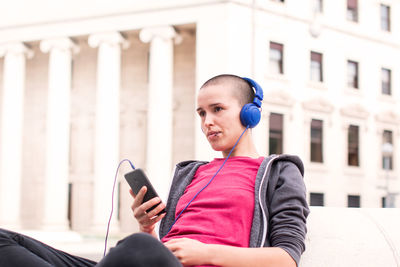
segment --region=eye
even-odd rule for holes
[[[217,106],[214,108],[214,112],[218,112],[223,110],[223,108],[219,106]]]
[[[204,112],[206,111],[202,110],[198,112],[198,113],[200,117],[204,117],[206,113]]]

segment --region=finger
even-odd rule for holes
[[[177,247],[180,242],[181,242],[182,238],[173,238],[175,239],[170,239],[170,240],[164,243],[164,245],[171,247]]]
[[[134,196],[134,202],[132,206],[132,209],[134,209],[138,207],[142,204],[144,196],[145,195],[147,191],[147,187],[145,186],[143,186],[139,191],[137,195],[136,196],[135,198]]]
[[[148,213],[148,216],[151,217],[157,216],[159,213],[165,209],[165,204],[161,202],[162,203],[160,203],[153,209]],[[165,213],[165,212],[166,211],[162,212]]]
[[[153,207],[154,206],[158,205],[161,201],[162,200],[158,197],[154,197],[156,198],[153,198],[146,202],[141,204],[140,208],[144,209],[144,211],[146,211]]]
[[[135,206],[136,200],[134,203],[132,207],[134,213],[134,217],[139,221],[139,223],[146,225],[150,225],[153,224],[151,220],[156,214],[156,213],[147,212],[151,207],[155,206],[161,202],[159,201],[161,201],[159,197],[156,197],[144,203],[139,206]]]
[[[149,225],[152,225],[160,221],[161,219],[162,221],[163,216],[164,218],[166,213],[161,213],[163,214],[153,216],[149,216],[147,213],[146,216],[147,220]]]
[[[166,213],[162,213],[162,214],[158,216],[153,219],[153,222],[156,223],[162,220],[166,215]]]
[[[134,198],[137,196],[134,194],[132,189],[129,189],[129,190],[130,195]]]
[[[174,252],[176,249],[176,245],[175,247],[174,243],[170,242],[173,240],[170,240],[164,243],[164,244],[170,251]]]
[[[177,243],[177,239],[173,239],[163,244],[176,256],[178,256],[179,252],[182,248],[182,246],[179,241]],[[179,237],[178,239],[180,239]]]
[[[138,219],[138,221],[140,225],[141,230],[147,232],[145,231],[150,231],[154,229],[155,228],[155,224],[161,220],[161,219],[165,217],[165,214],[162,214],[162,215],[154,217],[150,219],[146,216],[141,217],[143,218]]]
[[[164,214],[151,218],[150,218],[146,216],[142,217],[143,218],[138,219],[138,221],[142,227],[147,229],[154,228],[156,223],[157,223],[165,217],[165,212]]]

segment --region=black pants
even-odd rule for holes
[[[41,267],[58,266],[84,267],[88,266],[107,267],[115,267],[113,266],[123,267],[127,266],[134,267],[180,267],[182,266],[176,257],[159,241],[150,235],[142,233],[133,234],[119,241],[115,247],[110,249],[109,253],[98,263],[93,261],[76,256],[71,255],[67,253],[53,248],[45,244],[27,236],[0,228],[0,267]]]

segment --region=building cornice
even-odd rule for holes
[[[376,121],[383,123],[396,124],[400,124],[400,115],[397,113],[391,110],[387,110],[389,111],[384,111],[377,114],[375,116]]]
[[[332,113],[334,109],[334,106],[327,100],[323,98],[314,98],[304,101],[303,101],[302,105],[305,110],[320,112],[325,113]]]
[[[355,118],[362,119],[367,119],[370,113],[369,113],[365,107],[359,104],[353,104],[341,108],[340,111],[341,115]]]
[[[294,105],[295,101],[293,97],[287,92],[283,90],[274,90],[265,93],[263,102],[270,103],[268,104],[278,105],[282,106],[291,107]]]

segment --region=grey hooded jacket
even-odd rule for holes
[[[305,249],[306,219],[309,213],[309,209],[306,199],[306,190],[303,179],[304,171],[303,165],[299,157],[290,155],[271,155],[263,160],[260,166],[256,177],[255,186],[255,203],[253,220],[250,235],[250,242],[249,247],[279,247],[283,249],[299,264],[300,257]],[[167,234],[174,222],[176,205],[186,188],[191,182],[199,166],[208,163],[203,161],[186,161],[179,163],[176,167],[166,207],[167,214],[160,223],[159,234],[161,239]]]

